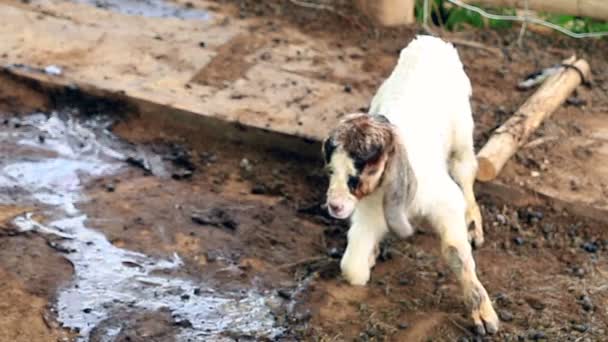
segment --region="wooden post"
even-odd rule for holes
[[[538,128],[544,119],[550,116],[567,98],[572,91],[583,81],[578,71],[572,68],[564,68],[562,71],[550,77],[521,107],[518,111],[493,133],[486,145],[482,148],[477,157],[479,165],[477,179],[481,181],[489,181],[495,178],[508,160],[516,153],[517,149],[524,145],[530,134]],[[590,72],[589,64],[583,59],[574,62],[577,58],[573,57],[563,64],[572,64],[588,79]]]
[[[413,24],[415,21],[414,8],[415,4],[415,0],[357,0],[356,3],[357,7],[367,16],[382,26],[396,26]]]
[[[528,9],[543,12],[547,12],[589,17],[601,20],[608,20],[608,0],[528,0]],[[472,4],[478,4],[493,7],[526,8],[526,0],[461,0],[462,2]]]

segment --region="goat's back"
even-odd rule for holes
[[[422,162],[429,162],[428,158],[437,159],[434,163],[444,163],[451,149],[455,133],[467,135],[472,134],[473,126],[469,100],[471,93],[471,85],[469,79],[465,73],[457,51],[452,45],[438,38],[427,36],[419,36],[401,51],[399,60],[393,72],[382,85],[373,99],[370,109],[370,114],[383,114],[398,127],[411,159],[423,158]],[[417,160],[410,160],[414,165]]]

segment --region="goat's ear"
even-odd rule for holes
[[[398,136],[394,133],[393,148],[387,162],[383,178],[384,197],[383,200],[385,218],[388,228],[401,237],[406,237],[411,235],[414,231],[407,217],[407,210],[416,192],[416,179],[412,169],[409,163],[406,150]]]

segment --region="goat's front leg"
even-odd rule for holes
[[[465,204],[461,194],[459,197],[457,191],[454,196],[446,196],[451,200],[436,209],[441,212],[433,214],[433,224],[441,237],[441,251],[449,267],[457,277],[462,287],[465,301],[470,311],[477,330],[479,334],[494,333],[498,330],[499,321],[486,290],[477,277],[475,262],[473,258],[471,245],[468,241],[467,230],[465,222]]]
[[[347,247],[341,261],[341,269],[344,277],[351,285],[365,285],[368,281],[370,277],[371,269],[375,264],[379,251],[379,244],[387,230],[382,211],[381,206],[378,206],[376,211],[372,208],[358,209],[353,216],[351,227],[348,232]]]

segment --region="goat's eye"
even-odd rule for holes
[[[350,191],[353,192],[358,188],[359,184],[359,177],[353,176],[349,176],[347,184],[349,188]]]
[[[334,172],[333,169],[329,168],[326,168],[326,172],[329,176],[333,175]]]
[[[366,164],[365,160],[357,159],[355,160],[354,161],[354,166],[357,171],[362,171]]]

